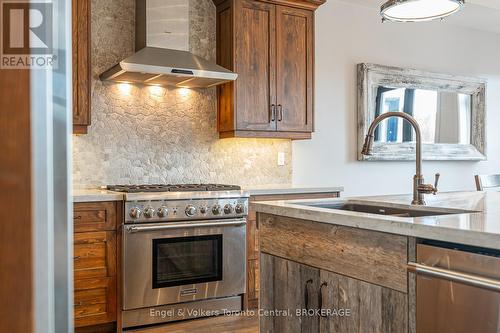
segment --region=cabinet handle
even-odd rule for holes
[[[305,309],[308,310],[309,310],[309,285],[310,285],[314,282],[312,281],[314,280],[310,279],[306,281],[305,288]]]
[[[82,218],[79,214],[78,216],[74,216],[74,220],[78,220]]]
[[[275,122],[276,114],[276,108],[275,104],[271,104],[270,111],[271,118],[271,122]]]
[[[325,315],[321,313],[323,308],[323,287],[327,287],[328,285],[328,283],[327,282],[323,282],[320,287],[319,291],[318,302],[318,307],[320,312],[320,316],[323,317],[325,317]]]
[[[283,119],[283,108],[281,104],[278,104],[278,121],[280,121],[280,123]]]
[[[73,259],[76,261],[81,259],[81,256],[75,256]]]

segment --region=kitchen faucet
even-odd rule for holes
[[[412,205],[425,205],[424,194],[436,194],[439,180],[440,174],[436,172],[435,179],[435,184],[425,184],[423,175],[422,174],[422,144],[420,127],[417,121],[411,116],[403,112],[387,112],[376,117],[369,127],[361,153],[364,155],[372,155],[373,151],[374,133],[379,123],[385,119],[392,117],[398,117],[402,118],[410,123],[414,129],[416,134],[416,172],[413,181],[413,198]]]

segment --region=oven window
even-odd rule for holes
[[[153,288],[159,288],[222,280],[222,235],[211,235],[207,236],[199,236],[157,239],[153,239]]]

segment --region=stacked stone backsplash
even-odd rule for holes
[[[92,0],[92,124],[87,135],[73,136],[73,180],[75,188],[89,188],[106,184],[212,182],[239,184],[246,186],[269,184],[291,184],[291,142],[287,140],[243,139],[218,139],[216,113],[216,88],[193,90],[120,84],[99,81],[98,75],[102,72],[134,52],[134,0]],[[189,16],[190,24],[190,51],[209,60],[215,61],[215,8],[211,0],[190,0]],[[286,157],[285,166],[277,166],[277,152],[284,152]]]

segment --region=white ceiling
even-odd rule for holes
[[[458,26],[490,32],[500,33],[500,0],[466,0],[466,6],[464,10],[450,17],[446,18],[446,22]],[[359,5],[370,8],[378,9],[386,1],[380,0],[337,0],[342,2]]]

